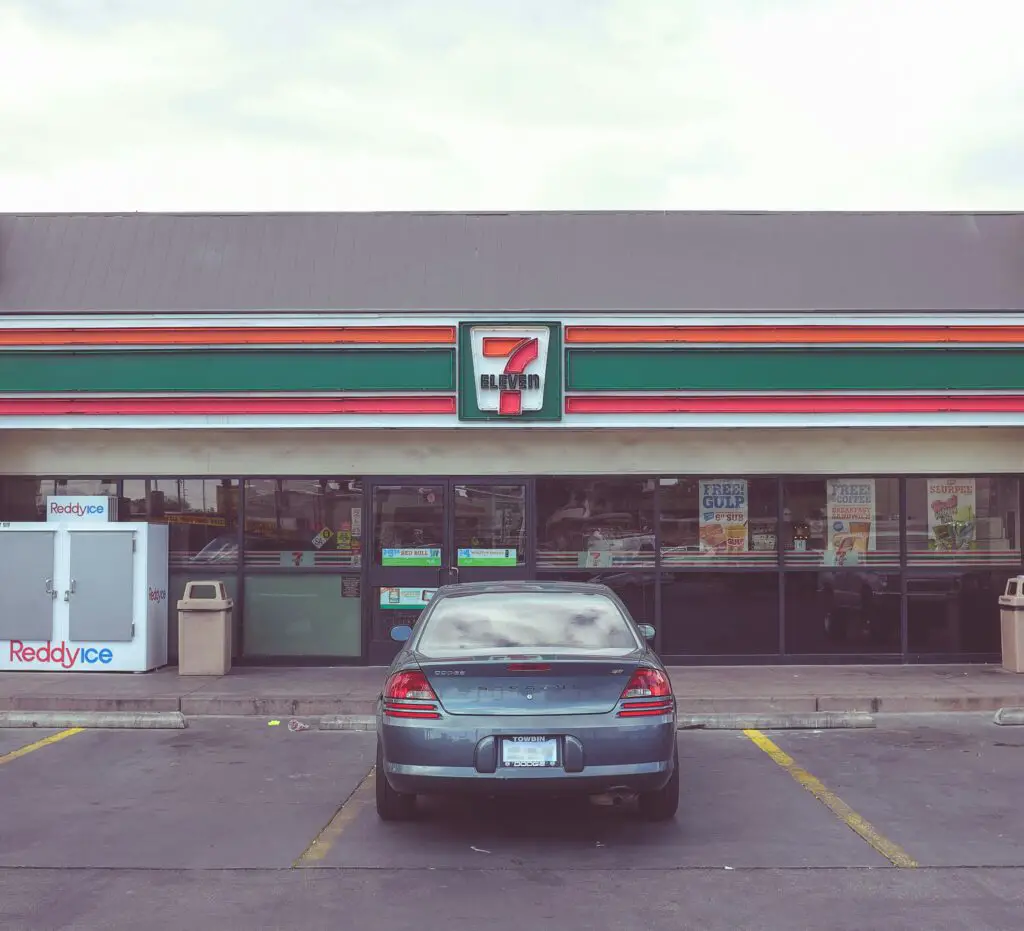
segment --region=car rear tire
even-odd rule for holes
[[[411,819],[415,813],[416,801],[416,796],[396,792],[389,784],[384,768],[382,749],[378,743],[376,762],[375,777],[376,805],[378,817],[384,821],[402,821]]]
[[[673,758],[673,771],[671,777],[664,787],[656,791],[640,794],[638,800],[640,814],[648,821],[667,821],[674,818],[678,810],[680,791],[680,769],[677,748]]]

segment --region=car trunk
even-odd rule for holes
[[[418,656],[417,660],[445,710],[452,715],[544,715],[605,713],[614,709],[639,662],[639,652],[619,657],[597,656],[501,656],[485,655],[438,659]]]

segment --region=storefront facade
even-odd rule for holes
[[[239,662],[383,663],[393,655],[390,626],[408,622],[436,586],[480,579],[592,579],[615,588],[639,620],[655,625],[660,653],[677,663],[936,662],[997,659],[999,648],[997,594],[1022,568],[1020,512],[1024,441],[1024,316],[1001,291],[968,308],[918,308],[936,282],[920,278],[918,293],[868,311],[774,306],[725,311],[580,309],[566,292],[441,309],[428,293],[400,308],[341,299],[317,311],[279,298],[271,308],[242,293],[214,304],[212,294],[160,312],[167,298],[125,295],[88,308],[25,298],[15,270],[14,286],[0,295],[0,521],[44,520],[47,495],[116,496],[119,519],[169,524],[172,605],[189,579],[223,579],[236,602],[234,651]],[[85,292],[99,273],[79,260],[74,271]],[[834,217],[840,241],[850,229]]]

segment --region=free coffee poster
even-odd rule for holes
[[[701,552],[721,555],[748,551],[748,520],[749,502],[747,481],[738,479],[699,480],[699,536]]]
[[[857,560],[861,554],[872,551],[876,548],[875,501],[875,484],[873,479],[830,479],[827,484],[826,521],[827,526],[826,549],[834,554],[836,564],[842,564],[848,559]]]
[[[929,549],[938,552],[952,552],[976,549],[976,484],[973,478],[929,479],[927,485],[927,516],[929,539]]]

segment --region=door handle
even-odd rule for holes
[[[66,590],[65,589],[64,598],[65,603],[70,601],[70,595],[74,593],[76,588],[76,584],[74,579],[70,579],[70,588]]]
[[[449,568],[450,574],[454,583],[458,583],[459,579],[459,570],[457,566],[453,566]]]
[[[51,599],[56,599],[57,593],[53,586],[53,579],[48,577],[45,581],[45,592],[50,595]]]

